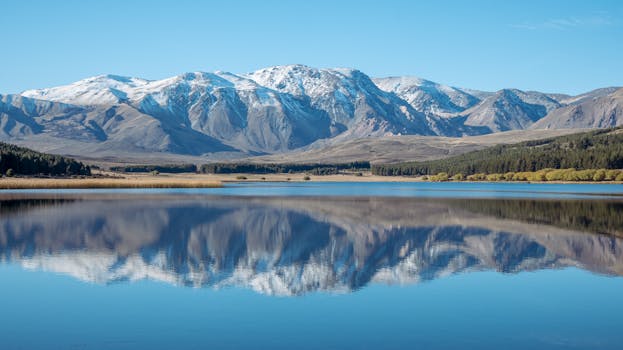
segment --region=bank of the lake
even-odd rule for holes
[[[45,178],[23,177],[7,177],[0,179],[0,189],[87,189],[110,188],[215,188],[223,186],[221,182],[213,179],[195,178],[178,178],[166,176],[134,176],[130,177],[87,178]]]
[[[6,177],[0,178],[0,189],[61,189],[136,188],[213,188],[222,187],[224,183],[269,182],[281,183],[286,182],[312,182],[329,183],[333,182],[360,183],[384,182],[389,183],[437,182],[422,176],[415,177],[411,176],[386,176],[374,175],[368,172],[358,174],[354,173],[327,175],[308,175],[303,173],[255,174],[202,174],[190,173],[168,174],[132,173],[118,174],[120,173],[101,172],[102,177],[64,178],[14,177]],[[469,180],[457,181],[451,179],[443,182],[460,183],[488,183],[559,184],[623,184],[619,181],[598,182],[584,181],[580,182],[566,181],[503,181]]]

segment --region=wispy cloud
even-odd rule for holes
[[[539,22],[526,22],[518,24],[511,24],[511,27],[519,29],[530,30],[540,30],[545,29],[564,30],[578,28],[592,28],[610,26],[616,24],[608,15],[592,15],[594,16],[579,17],[554,18]]]

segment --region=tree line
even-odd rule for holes
[[[26,148],[0,142],[0,173],[5,176],[22,175],[40,175],[61,176],[84,175],[91,175],[91,171],[90,167],[73,159],[57,155],[42,153]]]
[[[110,168],[111,171],[120,172],[130,172],[128,173],[137,172],[148,172],[171,173],[181,173],[196,172],[199,170],[195,164],[165,164],[163,165],[134,165],[114,166]]]
[[[619,127],[540,140],[530,141],[506,145],[499,145],[478,151],[474,151],[448,158],[429,161],[372,165],[372,174],[390,176],[405,175],[410,176],[433,175],[444,173],[451,177],[458,174],[465,177],[477,174],[497,174],[535,172],[545,169],[567,169],[569,173],[573,170],[623,169],[623,128]]]
[[[305,172],[314,175],[324,175],[337,174],[341,171],[348,170],[354,171],[369,170],[371,166],[369,161],[357,161],[348,163],[324,164],[317,163],[309,164],[303,164],[285,163],[281,164],[271,163],[211,163],[202,165],[200,171],[204,173],[219,174],[244,173],[260,174],[283,173],[296,173]]]

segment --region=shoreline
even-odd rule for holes
[[[285,183],[289,182],[304,183],[345,182],[363,183],[370,182],[397,182],[406,183],[415,182],[424,183],[428,182],[432,183],[440,181],[425,180],[421,177],[391,176],[373,175],[369,173],[359,176],[352,174],[322,175],[307,175],[303,173],[289,174],[208,174],[183,173],[175,174],[161,174],[155,175],[143,173],[130,174],[108,173],[102,173],[105,177],[77,178],[47,178],[25,177],[5,177],[0,179],[0,190],[25,189],[92,189],[119,188],[218,188],[227,183],[241,183],[250,182]],[[575,182],[563,181],[465,181],[442,181],[453,183],[512,183],[535,184],[623,184],[619,181],[579,181]]]
[[[158,177],[135,178],[119,178],[38,178],[18,177],[4,178],[0,179],[0,190],[37,189],[119,189],[144,188],[218,188],[223,186],[221,182],[212,180],[196,179],[189,179],[182,181],[172,178]]]

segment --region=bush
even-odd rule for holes
[[[14,172],[12,168],[8,169],[6,172],[6,176],[8,177],[12,177],[14,176]]]
[[[615,180],[617,176],[618,176],[621,171],[619,170],[607,170],[605,180],[607,181],[611,181]]]
[[[459,173],[455,174],[452,178],[453,180],[458,181],[463,181],[464,179],[464,175],[462,173]]]
[[[504,179],[504,178],[502,174],[489,174],[486,176],[486,180],[489,181],[500,181]]]
[[[477,173],[479,174],[474,174],[467,176],[467,180],[472,181],[483,181],[487,179],[487,175],[483,173]]]
[[[590,169],[588,170],[580,170],[575,172],[574,174],[577,180],[575,181],[590,181],[592,180],[594,175],[595,175],[595,170]]]
[[[312,179],[308,176],[304,176],[303,180],[308,181]]]
[[[621,172],[616,176],[615,181],[623,181],[623,172]]]
[[[150,172],[150,175],[155,176],[159,175],[159,171],[158,170],[154,170]]]
[[[606,177],[606,170],[604,169],[600,169],[596,171],[593,176],[593,181],[604,181]]]
[[[565,173],[569,171],[566,169],[560,169],[558,170],[554,170],[546,173],[546,180],[549,181],[561,181],[565,178]]]
[[[547,181],[546,174],[547,174],[547,170],[543,171],[539,171],[535,173],[533,173],[533,180],[531,181]]]
[[[240,180],[247,180],[247,177],[242,175],[239,175],[235,177],[237,178],[235,179]]]
[[[448,173],[444,172],[441,172],[436,175],[436,181],[441,181],[441,182],[450,180],[449,179],[449,177]]]

